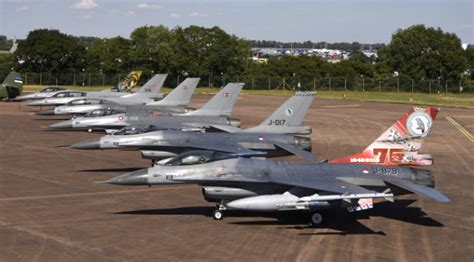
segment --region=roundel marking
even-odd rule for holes
[[[427,113],[423,112],[413,112],[408,118],[406,122],[406,127],[410,135],[414,137],[425,137],[428,133],[428,132],[432,125],[432,119]]]

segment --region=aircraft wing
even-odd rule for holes
[[[262,156],[266,155],[266,152],[259,151],[248,149],[244,147],[237,145],[233,146],[229,145],[225,145],[214,143],[200,143],[186,142],[186,144],[179,145],[182,147],[186,147],[207,150],[229,153],[233,154],[237,156]],[[124,147],[130,147],[151,148],[159,146],[172,146],[172,145],[164,143],[160,139],[145,138],[140,140],[134,141],[121,142],[117,145]]]
[[[213,125],[209,126],[211,127],[218,130],[229,133],[234,133],[243,131],[241,129],[233,126],[225,125]]]
[[[319,191],[323,191],[341,194],[365,194],[374,193],[376,192],[364,188],[354,184],[339,180],[336,178],[329,178],[307,179],[303,180],[297,179],[291,179],[287,177],[276,177],[272,182],[280,184],[288,185],[306,188],[313,189]]]
[[[294,146],[288,144],[278,143],[274,143],[275,145],[292,154],[303,157],[309,160],[314,161],[316,160],[316,157],[310,152],[306,151]]]
[[[449,198],[448,198],[443,194],[437,190],[436,189],[420,185],[418,185],[408,181],[394,180],[385,180],[385,183],[391,184],[399,187],[409,191],[425,197],[433,199],[437,201],[445,203],[450,202]]]

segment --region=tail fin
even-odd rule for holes
[[[135,93],[144,95],[149,96],[157,95],[160,91],[167,77],[167,74],[157,74],[154,76],[143,85],[143,86]]]
[[[18,42],[16,40],[16,36],[15,38],[14,36],[13,43],[10,50],[8,51],[11,53],[17,52],[16,51],[18,46]]]
[[[117,90],[120,92],[123,92],[131,90],[134,86],[135,87],[141,77],[142,71],[132,71],[123,79],[121,80],[117,86]]]
[[[164,98],[161,100],[147,104],[148,105],[171,106],[185,106],[189,103],[190,99],[200,80],[200,78],[187,78],[182,82]]]
[[[400,119],[396,122],[361,153],[330,161],[332,163],[370,164],[393,165],[402,165],[425,166],[432,165],[433,161],[431,155],[418,154],[424,140],[428,134],[439,110],[438,108],[426,107],[413,107]]]
[[[311,134],[311,127],[300,126],[316,94],[315,92],[298,92],[291,97],[258,126],[246,129],[244,132],[264,132],[271,133],[294,134]]]
[[[10,99],[14,98],[21,94],[23,86],[23,80],[20,74],[14,71],[12,71],[4,80],[2,84],[2,85],[6,87],[7,95]]]
[[[199,109],[185,114],[188,115],[209,115],[213,116],[217,115],[222,116],[231,116],[233,108],[242,88],[243,88],[244,84],[242,83],[229,83],[220,91],[215,95],[204,105]]]

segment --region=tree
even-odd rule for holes
[[[229,35],[217,26],[211,28],[207,28],[196,26],[191,26],[186,28],[177,27],[173,30],[175,34],[175,51],[177,58],[177,72],[188,72],[190,75],[203,76],[210,74],[215,75],[223,74],[232,75],[237,75],[243,72],[246,60],[250,55],[250,48],[248,42],[241,39],[233,35]]]
[[[427,28],[423,25],[415,25],[404,30],[400,29],[393,35],[389,45],[380,49],[378,54],[381,61],[391,68],[392,72],[396,71],[405,76],[415,79],[420,79],[429,78],[434,79],[440,77],[444,79],[459,79],[462,73],[466,68],[466,61],[460,40],[455,34],[449,33],[445,33],[439,28]]]
[[[115,37],[108,39],[100,39],[93,42],[87,52],[87,71],[100,71],[106,73],[114,73],[123,72],[127,71],[131,69],[130,48],[130,41],[122,37]]]
[[[176,66],[176,55],[173,49],[175,45],[174,34],[166,27],[161,25],[159,26],[145,26],[135,29],[131,34],[131,51],[130,53],[133,66],[137,69],[165,73],[172,73]]]
[[[84,64],[85,50],[83,46],[78,45],[74,37],[62,33],[58,30],[42,29],[38,29],[30,32],[25,40],[20,42],[15,54],[17,61],[22,61],[19,67],[24,70],[32,72],[52,72],[54,73],[72,71],[77,68],[81,68]]]

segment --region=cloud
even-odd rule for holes
[[[152,9],[156,10],[157,9],[162,9],[163,7],[159,5],[155,4],[141,3],[136,6],[136,8],[141,9],[148,9],[152,10]]]
[[[80,2],[75,4],[71,6],[71,8],[76,9],[92,9],[98,6],[94,1],[95,0],[81,0]]]
[[[129,11],[125,14],[128,16],[133,16],[137,13],[134,11]]]
[[[208,14],[206,13],[202,13],[194,12],[189,15],[192,17],[208,17]]]
[[[22,6],[18,8],[17,7],[16,11],[25,11],[30,9],[30,7],[28,6]]]
[[[169,16],[169,17],[177,19],[181,17],[179,14],[175,13],[171,13]]]

